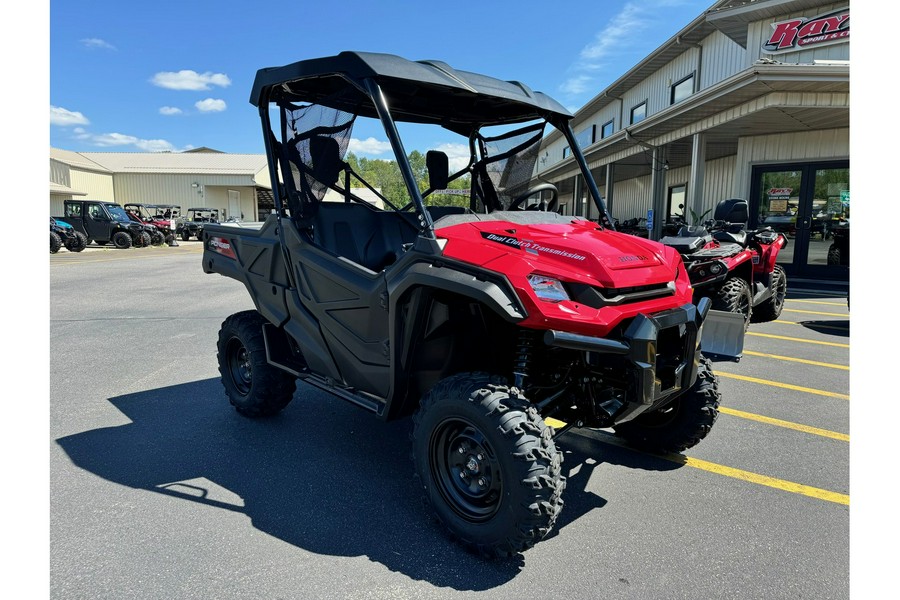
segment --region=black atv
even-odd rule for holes
[[[151,236],[155,228],[132,220],[121,205],[111,202],[88,200],[65,200],[64,205],[65,216],[54,218],[69,224],[78,232],[83,234],[89,243],[94,242],[101,246],[111,243],[117,248],[145,247],[151,244]]]
[[[175,235],[179,237],[184,241],[188,241],[192,236],[198,240],[202,240],[203,230],[205,225],[219,223],[219,209],[213,208],[188,208],[185,218],[179,221],[176,226]]]

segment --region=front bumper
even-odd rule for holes
[[[701,298],[697,305],[691,304],[649,315],[639,314],[627,328],[621,341],[550,330],[544,333],[544,341],[546,345],[584,351],[586,364],[599,364],[605,355],[613,354],[624,358],[628,371],[627,378],[629,384],[624,403],[613,415],[615,423],[628,421],[649,409],[661,406],[669,399],[691,387],[695,382],[701,354],[700,345],[702,326],[711,306],[710,298]]]

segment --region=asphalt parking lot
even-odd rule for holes
[[[257,421],[242,418],[230,408],[218,380],[215,344],[220,323],[230,314],[254,306],[238,282],[201,272],[199,242],[189,241],[178,246],[120,250],[96,248],[50,256],[50,592],[52,598],[525,598],[756,599],[849,597],[850,391],[850,317],[845,297],[790,288],[786,308],[778,322],[751,325],[740,362],[716,361],[722,404],[719,420],[705,442],[676,457],[642,454],[621,445],[608,431],[572,430],[559,439],[568,481],[562,515],[550,536],[516,560],[484,563],[446,540],[419,501],[409,458],[409,421],[384,423],[355,407],[301,384],[291,404],[277,418]]]

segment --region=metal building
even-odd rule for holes
[[[145,153],[141,152],[117,153],[75,152],[50,148],[50,215],[63,215],[63,200],[77,198],[110,201],[118,203],[172,204],[181,206],[183,212],[192,207],[218,208],[223,215],[249,221],[263,220],[274,207],[265,154],[233,154],[211,151]]]
[[[811,278],[848,282],[848,250],[841,260],[833,260],[834,230],[844,229],[849,239],[849,5],[818,0],[720,0],[576,112],[573,129],[614,219],[650,219],[649,238],[658,239],[667,225],[681,216],[694,224],[710,217],[717,201],[736,197],[750,200],[751,227],[770,225],[788,235],[789,245],[778,258],[793,279]],[[565,139],[556,131],[543,141],[536,177],[559,187],[562,213],[597,218]]]

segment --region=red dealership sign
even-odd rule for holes
[[[773,31],[768,39],[762,46],[763,52],[771,54],[781,53],[849,41],[850,27],[850,12],[848,7],[811,18],[801,17],[778,22],[772,24]]]

